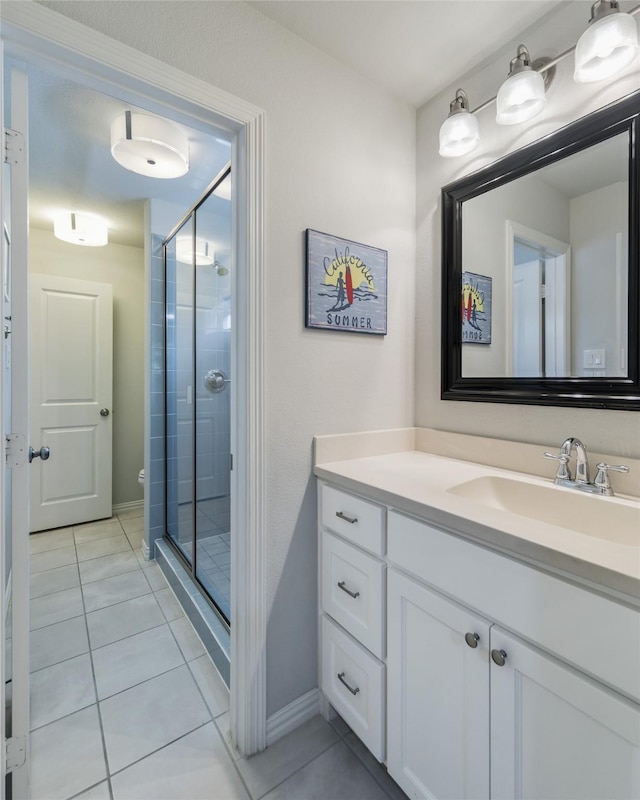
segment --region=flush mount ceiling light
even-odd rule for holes
[[[591,7],[591,16],[588,27],[578,41],[575,53],[575,66],[574,79],[581,83],[591,83],[613,76],[624,69],[637,55],[639,48],[638,32],[636,22],[630,14],[620,12],[618,0],[599,0]]]
[[[127,170],[146,176],[165,179],[176,178],[186,174],[189,168],[189,151],[187,135],[182,128],[165,119],[127,110],[124,114],[114,119],[111,125],[111,152],[115,160]]]
[[[108,227],[106,221],[100,217],[82,212],[64,211],[57,213],[54,217],[54,234],[58,239],[72,244],[95,247],[104,246],[108,243]]]
[[[195,257],[195,266],[210,266],[214,264],[215,258],[213,243],[201,238],[196,238]],[[193,244],[193,240],[191,236],[183,236],[176,239],[176,260],[185,264],[192,264],[194,260]]]
[[[496,120],[498,124],[507,125],[520,123],[532,119],[543,111],[546,105],[545,78],[533,67],[527,47],[521,44],[518,48],[516,57],[511,60],[509,75],[498,91],[496,102]]]
[[[480,141],[479,126],[477,119],[469,111],[469,104],[467,94],[461,89],[457,89],[455,98],[450,104],[450,111],[448,117],[442,125],[439,134],[439,154],[444,157],[453,157],[463,155],[470,152],[477,147]]]

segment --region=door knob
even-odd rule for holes
[[[100,415],[103,417],[108,417],[110,412],[109,413],[109,409],[105,408],[102,408],[100,411]]]
[[[39,450],[35,450],[31,447],[29,447],[28,458],[30,464],[34,458],[41,458],[42,461],[46,461],[50,456],[50,448],[46,446],[42,446]]]

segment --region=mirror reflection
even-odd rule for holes
[[[625,132],[548,166],[479,195],[462,203],[462,377],[577,377],[592,378],[627,377],[628,303],[629,135]]]

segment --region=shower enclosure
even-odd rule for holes
[[[230,252],[231,233],[230,170],[228,166],[164,243],[165,277],[165,345],[166,537],[195,582],[228,626],[230,622],[230,526],[231,340],[232,335]]]

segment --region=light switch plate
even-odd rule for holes
[[[605,368],[605,349],[591,349],[583,351],[583,367],[587,369],[596,370],[601,370]]]

